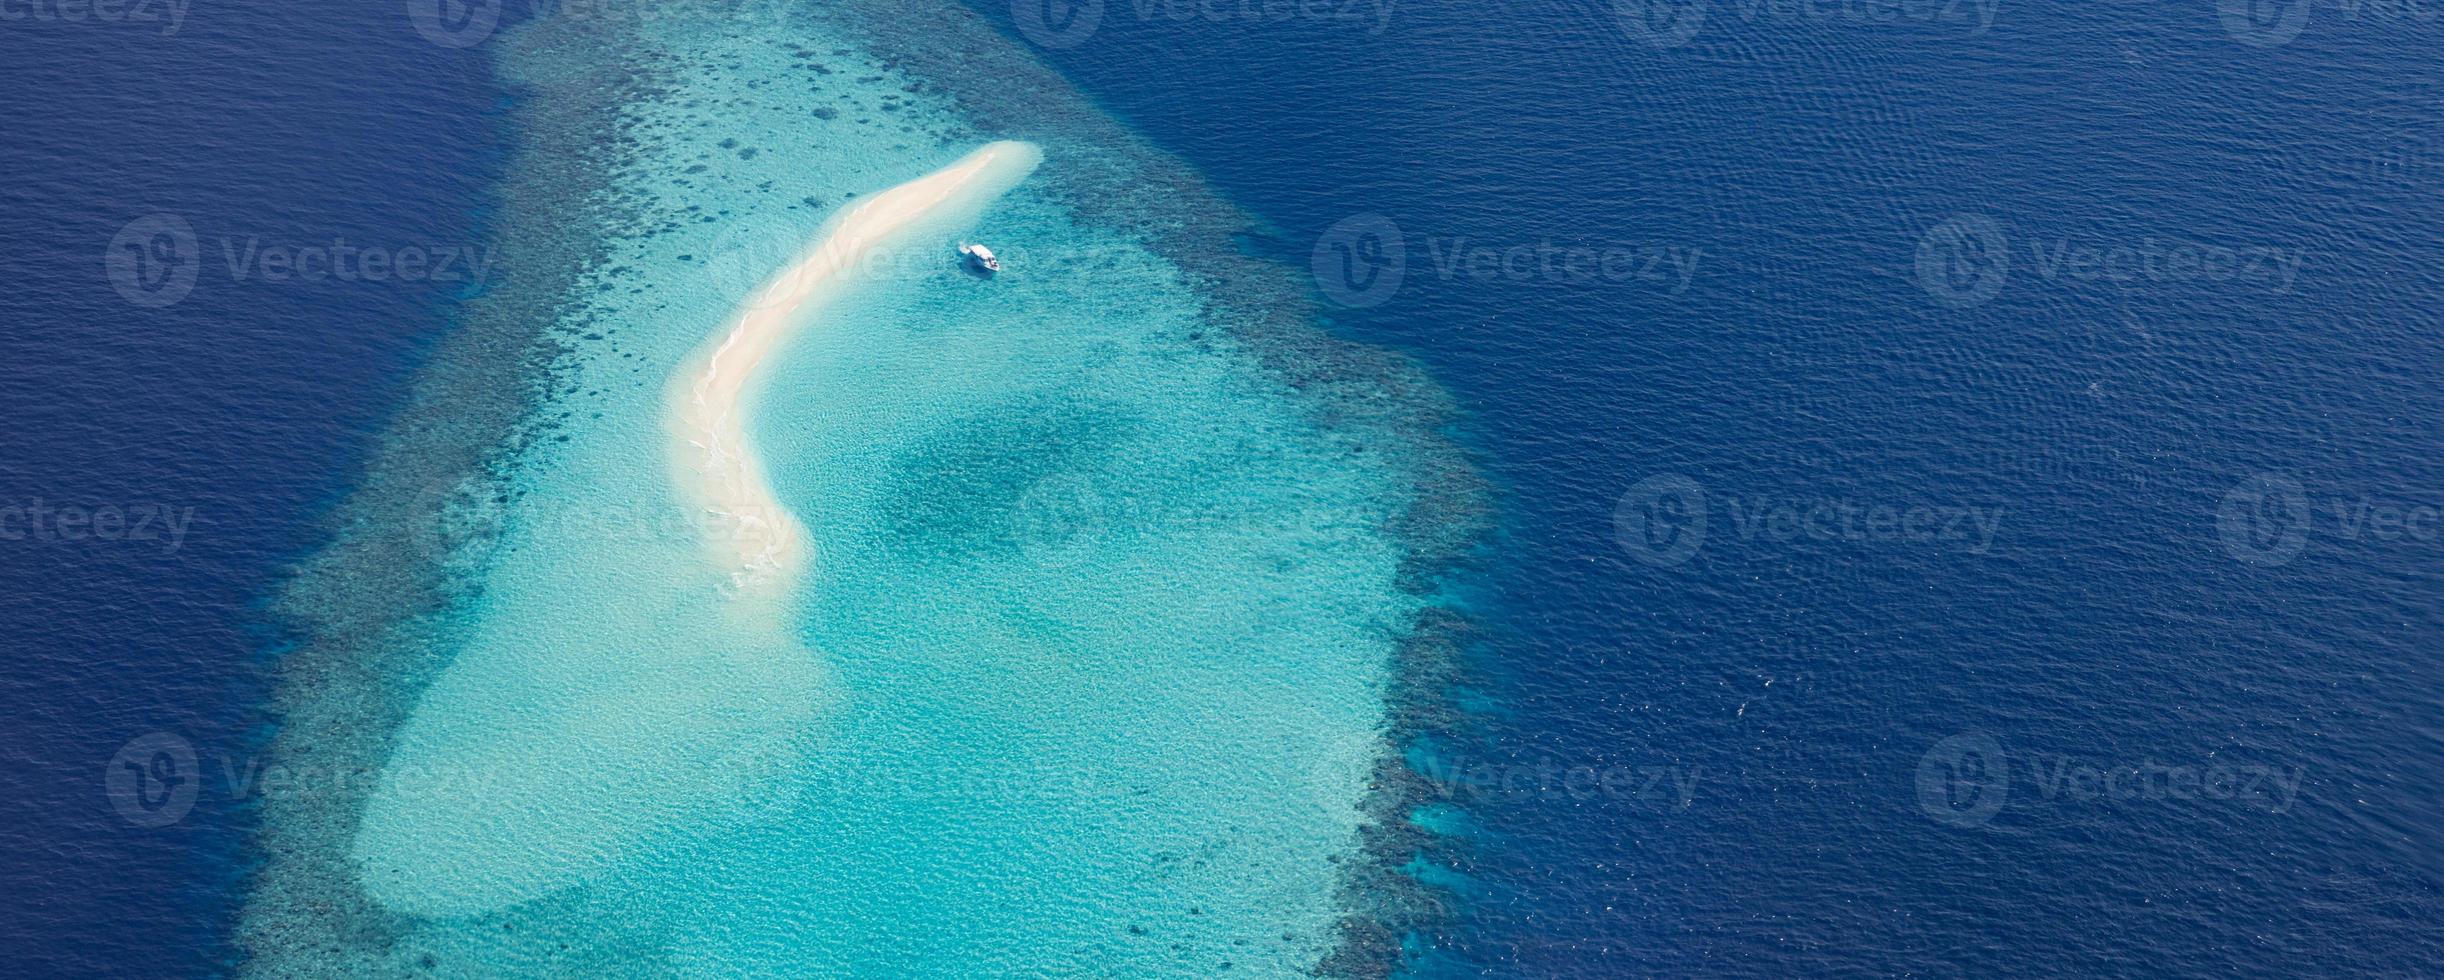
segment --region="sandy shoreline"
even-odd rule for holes
[[[762,587],[789,582],[803,570],[811,550],[806,531],[776,498],[743,428],[742,393],[766,357],[820,306],[819,295],[893,237],[931,218],[947,217],[991,200],[1028,175],[1041,161],[1040,149],[1025,142],[1001,141],[984,146],[943,169],[873,195],[825,224],[815,243],[749,297],[720,331],[686,361],[671,383],[668,411],[673,475],[686,506],[712,519],[706,543],[710,554],[738,587]]]

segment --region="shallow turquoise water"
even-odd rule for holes
[[[571,341],[550,413],[566,420],[514,460],[497,538],[449,557],[470,588],[426,641],[455,644],[402,730],[347,853],[359,881],[401,932],[365,959],[462,975],[516,971],[805,975],[1057,972],[1204,975],[1223,968],[1302,974],[1333,947],[1370,769],[1383,749],[1389,662],[1419,606],[1397,581],[1403,550],[1388,529],[1410,498],[1385,449],[1329,432],[1216,323],[1181,271],[1123,231],[1083,225],[1031,183],[868,264],[772,361],[749,393],[750,429],[776,490],[814,539],[812,569],[779,606],[753,606],[708,569],[664,458],[663,394],[673,370],[846,199],[929,173],[982,142],[939,101],[811,28],[672,23],[649,39],[684,66],[675,89],[630,109],[644,138],[617,181],[649,203],[562,319]],[[1010,269],[990,282],[964,274],[950,256],[960,237],[994,243]],[[1046,174],[1109,151],[1053,132],[1008,134],[1043,143]],[[530,75],[586,69],[543,60],[510,66]]]

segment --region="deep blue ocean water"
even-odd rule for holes
[[[1247,244],[1303,270],[1320,254],[1339,332],[1416,356],[1462,405],[1460,429],[1500,504],[1473,586],[1472,720],[1415,753],[1456,805],[1462,917],[1416,962],[1420,971],[1525,975],[2426,973],[2444,950],[2438,680],[2444,469],[2438,462],[2444,92],[2433,58],[2444,12],[2374,4],[2229,24],[2215,4],[1860,8],[1722,3],[1625,12],[1606,3],[1353,7],[1275,20],[1263,8],[1120,3],[1046,55],[1087,90],[1272,225]],[[360,9],[192,8],[180,25],[19,21],[0,25],[1,240],[1,506],[194,510],[180,540],[0,540],[0,620],[14,658],[0,685],[0,958],[40,975],[188,974],[223,970],[249,811],[225,766],[246,766],[278,642],[256,610],[337,496],[465,282],[270,282],[229,272],[226,250],[266,245],[478,246],[503,97],[476,55],[427,45],[384,3]],[[122,744],[169,731],[199,749],[194,810],[165,828],[132,827],[104,778]],[[103,259],[127,222],[158,213],[186,220],[202,262],[177,303],[140,307],[119,293]],[[1041,23],[977,2],[1019,37]]]
[[[10,422],[0,444],[0,507],[70,507],[121,512],[128,524],[106,541],[79,525],[40,536],[15,512],[0,548],[0,627],[9,656],[0,692],[0,958],[17,976],[188,975],[223,971],[238,887],[271,656],[280,640],[258,612],[284,566],[317,544],[314,518],[343,494],[360,454],[466,281],[265,278],[265,249],[462,246],[483,241],[478,218],[500,140],[490,127],[500,95],[478,61],[422,44],[387,4],[314,9],[244,3],[190,8],[172,31],[166,6],[149,7],[156,20],[17,20],[0,23],[0,75],[14,94],[0,101],[0,242],[0,395]],[[158,731],[185,740],[198,754],[191,808],[167,827],[133,827],[114,805],[104,775],[123,744]],[[191,228],[193,283],[169,306],[137,306],[115,288],[104,258],[125,226],[153,215],[175,216]],[[188,517],[182,538],[137,522],[162,509]],[[136,281],[139,297],[167,298],[176,282]]]
[[[1107,5],[1093,34],[1049,54],[1067,73],[1279,228],[1261,247],[1301,264],[1352,215],[1389,218],[1405,256],[1397,289],[1339,317],[1343,332],[1418,356],[1464,405],[1463,432],[1501,495],[1476,652],[1492,704],[1479,736],[1441,745],[1446,782],[1476,818],[1472,908],[1455,944],[1428,963],[1501,975],[2111,973],[2410,974],[2432,969],[2440,949],[2438,578],[2439,257],[2444,123],[2436,9],[2276,9],[2231,31],[2215,4],[1765,5],[1708,5],[1624,4],[1397,4],[1386,20],[1245,16],[1242,9]],[[1553,273],[1533,250],[1549,244],[1619,261]],[[1482,246],[1517,257],[1475,276],[1464,255]]]

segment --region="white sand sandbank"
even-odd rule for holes
[[[937,240],[1034,170],[1041,152],[1025,143],[994,143],[940,171],[873,196],[829,221],[810,248],[749,299],[671,381],[665,411],[680,499],[731,518],[706,541],[723,571],[745,587],[728,596],[711,595],[693,569],[560,567],[590,555],[560,553],[516,574],[597,581],[598,602],[621,612],[562,608],[567,591],[531,580],[489,593],[489,615],[422,696],[365,806],[351,850],[362,888],[385,908],[429,918],[490,914],[595,879],[635,855],[658,853],[672,831],[704,833],[766,802],[790,767],[822,737],[817,721],[838,703],[830,672],[785,626],[785,587],[812,550],[800,525],[779,505],[745,436],[741,397],[764,358],[885,247],[952,250]]]
[[[752,295],[723,328],[683,365],[671,384],[668,415],[674,475],[684,501],[714,518],[707,544],[715,561],[743,588],[768,587],[796,579],[811,550],[805,530],[777,499],[744,432],[742,393],[768,355],[798,326],[809,322],[818,308],[879,248],[907,242],[920,227],[963,216],[1015,186],[1042,161],[1041,150],[1029,142],[1003,141],[986,145],[941,170],[874,195],[827,223],[812,246]]]

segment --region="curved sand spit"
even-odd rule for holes
[[[834,291],[829,290],[877,249],[918,225],[967,212],[1014,186],[1041,162],[1041,150],[1028,142],[1002,141],[986,145],[940,171],[876,194],[829,222],[815,244],[750,297],[719,334],[690,358],[673,380],[668,413],[674,474],[683,501],[711,517],[706,546],[740,588],[763,587],[792,580],[804,567],[809,549],[805,530],[774,495],[744,430],[741,394],[767,356]]]
[[[781,621],[783,590],[810,550],[800,525],[777,503],[743,434],[741,395],[763,358],[867,257],[900,237],[914,247],[939,247],[920,233],[948,230],[1034,169],[1041,155],[1028,144],[996,142],[941,171],[876,195],[829,222],[813,246],[754,295],[672,380],[665,410],[680,498],[730,519],[705,541],[725,574],[756,591],[724,598],[703,595],[700,567],[606,569],[601,603],[629,603],[624,616],[608,617],[553,606],[566,597],[530,586],[499,589],[491,611],[402,726],[380,782],[367,800],[351,850],[365,891],[388,909],[431,918],[488,914],[591,879],[672,831],[716,826],[762,798],[816,735],[813,726],[835,699],[828,674]],[[726,616],[722,623],[690,619],[709,597]]]

